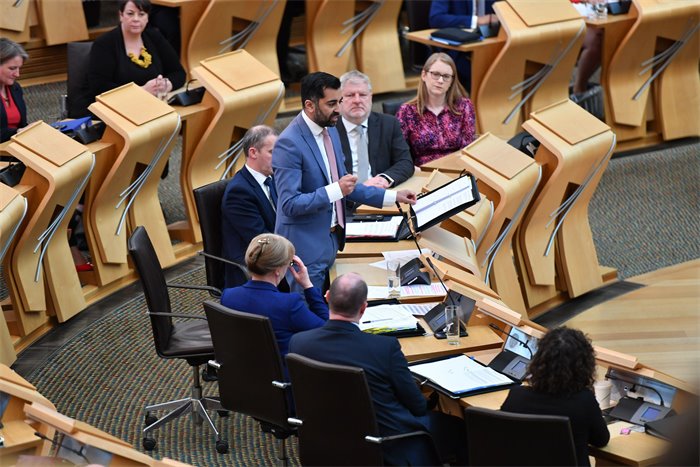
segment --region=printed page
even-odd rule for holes
[[[512,384],[512,380],[492,369],[481,365],[464,354],[453,358],[410,366],[412,373],[429,380],[451,392],[457,394],[470,391],[497,386]]]
[[[416,227],[419,231],[423,226],[447,212],[457,207],[473,200],[471,177],[464,176],[427,194],[419,198],[413,208],[416,215]]]

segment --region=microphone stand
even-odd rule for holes
[[[500,328],[496,325],[493,323],[489,323],[489,327],[507,336],[512,338],[522,346],[526,348],[528,351],[530,355],[530,359],[531,361],[533,357],[533,353],[528,344],[510,333]]]

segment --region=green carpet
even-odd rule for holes
[[[83,332],[50,357],[43,365],[27,377],[45,397],[54,403],[59,412],[92,425],[128,442],[142,452],[143,407],[147,405],[190,396],[191,368],[182,360],[163,360],[156,355],[144,297],[131,300],[86,328]],[[213,420],[230,445],[229,454],[216,453],[213,433],[206,427],[196,427],[189,416],[178,419],[155,431],[157,446],[151,455],[157,458],[167,457],[195,465],[270,465],[278,463],[275,456],[276,441],[271,435],[263,434],[252,418],[238,414],[227,417],[213,416]],[[171,289],[171,300],[180,313],[203,313],[201,303],[210,297],[206,293],[191,290]],[[205,280],[203,267],[178,277],[175,282],[204,284]],[[296,458],[296,439],[292,437],[287,448],[293,465],[298,465]],[[217,383],[203,383],[205,395],[218,396]]]

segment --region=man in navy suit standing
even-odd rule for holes
[[[246,165],[239,170],[227,185],[222,201],[222,257],[245,266],[245,253],[252,238],[263,233],[274,233],[277,196],[274,182],[272,166],[272,151],[277,139],[277,134],[274,129],[264,125],[257,125],[247,131],[242,140],[243,151],[246,158]],[[242,272],[236,267],[226,264],[225,271],[225,287],[228,288],[243,284],[246,280]]]
[[[459,418],[428,410],[428,402],[423,396],[411,374],[397,338],[362,332],[358,326],[367,306],[367,286],[360,276],[354,273],[348,273],[335,279],[326,295],[330,310],[330,320],[322,327],[296,334],[292,337],[289,347],[290,352],[327,363],[352,366],[364,369],[372,399],[380,435],[386,436],[417,431],[430,431],[443,461],[455,459],[460,466],[466,463],[466,435],[463,421]],[[410,441],[406,443],[390,443],[383,448],[385,461],[390,465],[428,465],[430,458],[422,445]],[[318,388],[318,390],[333,393],[333,387]]]
[[[337,77],[323,72],[315,72],[304,77],[301,82],[302,110],[281,134],[273,150],[273,165],[278,198],[275,232],[291,241],[295,246],[297,254],[307,266],[312,283],[323,290],[329,270],[334,262],[338,250],[345,246],[345,199],[378,207],[392,205],[396,202],[415,204],[416,194],[408,190],[393,191],[357,184],[357,177],[346,173],[342,146],[335,126],[339,118],[339,106],[341,102],[340,82]],[[288,274],[288,280],[293,291],[301,290]]]

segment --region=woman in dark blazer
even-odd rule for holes
[[[610,435],[592,390],[595,371],[595,359],[593,347],[588,339],[581,331],[564,327],[560,327],[548,332],[538,344],[538,349],[529,366],[528,385],[511,389],[500,410],[519,413],[565,416],[569,418],[572,430],[578,465],[589,466],[588,445],[603,446],[608,443]]]
[[[0,108],[0,142],[5,142],[21,128],[27,126],[26,106],[23,97],[23,92],[20,84],[16,81],[20,75],[20,70],[24,63],[28,59],[28,55],[22,46],[6,38],[0,38],[0,97],[2,101]]]
[[[151,94],[160,97],[184,85],[186,74],[179,60],[178,54],[161,34],[155,28],[146,28],[151,5],[149,0],[119,0],[120,26],[104,34],[94,41],[91,51],[88,75],[88,81],[93,98],[102,93],[133,81]]]
[[[270,319],[282,358],[288,353],[289,341],[295,333],[320,327],[328,320],[329,311],[320,290],[311,284],[306,266],[295,253],[294,246],[285,238],[274,234],[266,233],[254,237],[249,245],[245,255],[246,265],[253,279],[242,286],[224,289],[221,300],[222,305],[239,311],[266,316]],[[288,293],[280,292],[277,287],[288,270],[294,278],[304,289],[304,298],[298,293]]]

